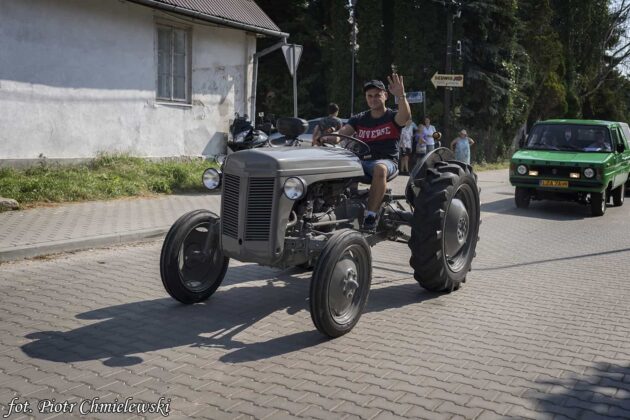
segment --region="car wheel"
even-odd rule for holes
[[[591,193],[591,199],[590,203],[591,211],[592,216],[603,216],[606,210],[607,198],[606,192],[605,191],[601,193]]]
[[[622,184],[612,192],[613,205],[616,206],[622,206],[624,202],[625,194],[625,184]]]
[[[521,187],[516,187],[515,190],[515,201],[517,208],[526,208],[529,206],[531,199],[531,195],[529,189]]]

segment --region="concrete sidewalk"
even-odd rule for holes
[[[162,196],[155,198],[139,198],[67,204],[16,211],[0,213],[0,262],[51,254],[158,238],[164,235],[176,219],[188,211],[201,208],[208,209],[218,214],[220,210],[220,194],[190,194]],[[507,170],[479,172],[479,183],[483,190],[484,184],[507,183]],[[403,193],[407,180],[407,176],[400,176],[390,183],[395,193]]]

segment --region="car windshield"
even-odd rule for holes
[[[589,152],[608,152],[612,151],[612,142],[607,128],[603,126],[599,126],[562,124],[539,124],[533,128],[528,138],[526,146],[527,149],[546,150],[553,150]]]

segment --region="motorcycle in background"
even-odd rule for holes
[[[234,119],[230,125],[227,144],[227,154],[218,155],[213,158],[221,166],[228,155],[237,151],[261,147],[279,147],[286,146],[297,147],[301,146],[302,140],[299,138],[271,137],[269,136],[277,130],[271,121],[266,120],[254,127],[247,114],[241,115],[237,112]],[[279,118],[279,124],[287,118]]]
[[[227,154],[223,155],[217,155],[214,159],[217,163],[222,164],[225,159],[228,155],[237,151],[261,147],[271,147],[268,133],[257,127],[254,127],[247,114],[241,115],[237,112],[234,119],[230,125],[228,134],[227,147]],[[273,130],[273,127],[268,128]]]

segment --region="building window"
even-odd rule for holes
[[[163,25],[159,25],[157,29],[158,43],[157,51],[158,59],[157,90],[157,99],[168,101],[190,103],[190,67],[189,63],[190,55],[190,34],[189,30]]]

